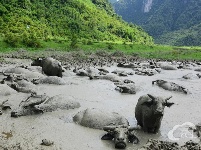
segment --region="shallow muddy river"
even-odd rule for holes
[[[117,112],[127,118],[131,126],[137,126],[137,124],[134,113],[136,104],[139,97],[148,93],[157,96],[167,97],[172,96],[172,97],[169,101],[176,103],[170,108],[166,107],[160,130],[158,134],[147,134],[140,130],[136,130],[136,136],[140,139],[140,144],[128,144],[126,150],[134,150],[139,148],[146,143],[148,139],[152,138],[162,140],[172,141],[168,137],[168,132],[173,129],[174,126],[183,124],[189,122],[196,124],[201,121],[201,79],[196,79],[188,80],[182,79],[182,76],[191,73],[199,73],[191,70],[178,69],[180,70],[163,70],[158,74],[152,76],[130,75],[127,77],[119,77],[123,79],[130,79],[134,81],[139,89],[136,94],[123,94],[116,90],[113,82],[104,80],[91,80],[87,77],[80,77],[75,75],[63,78],[70,84],[64,85],[37,85],[37,90],[39,94],[45,93],[49,96],[59,95],[60,94],[72,96],[81,104],[81,108],[70,110],[60,110],[52,112],[48,112],[41,115],[25,116],[17,118],[10,118],[10,111],[6,111],[0,117],[0,136],[1,138],[0,145],[13,145],[20,143],[22,149],[25,150],[32,149],[57,150],[115,150],[113,141],[102,141],[101,138],[106,132],[102,130],[93,129],[81,126],[72,122],[72,117],[78,112],[87,108],[96,108],[113,112]],[[161,79],[173,82],[186,87],[190,92],[190,94],[186,94],[165,90],[155,85],[152,85],[152,81],[156,80]],[[24,99],[26,99],[27,94],[19,93],[8,96],[2,96],[0,101],[9,100],[13,105],[17,106]],[[185,127],[179,127],[174,136],[180,138],[177,142],[182,145],[185,141],[192,140],[198,141],[195,135],[186,137],[182,132]],[[48,139],[54,142],[54,145],[48,147],[40,145],[42,139]],[[104,67],[111,72],[116,69],[134,72],[132,69],[125,69],[114,66],[112,67]]]

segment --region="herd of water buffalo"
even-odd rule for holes
[[[2,114],[4,110],[11,109],[11,117],[17,117],[37,114],[41,114],[47,112],[51,112],[60,109],[64,110],[73,109],[81,107],[80,103],[75,100],[75,99],[59,95],[51,97],[45,94],[39,95],[38,96],[36,88],[38,84],[50,84],[63,85],[68,84],[63,77],[68,76],[69,71],[79,76],[88,77],[89,80],[108,80],[115,83],[116,88],[114,89],[122,93],[135,94],[139,89],[133,81],[128,79],[122,79],[121,76],[127,76],[135,74],[145,76],[152,76],[159,73],[163,70],[192,69],[198,72],[195,74],[191,73],[181,77],[185,79],[201,78],[201,63],[196,61],[174,61],[170,62],[149,60],[150,61],[121,62],[117,62],[117,68],[130,68],[135,72],[130,72],[119,70],[114,70],[111,72],[106,69],[102,66],[79,66],[75,66],[72,71],[70,70],[68,66],[63,65],[56,59],[49,57],[47,58],[38,58],[31,63],[31,66],[22,65],[6,69],[2,71],[1,89],[3,89],[5,95],[9,94],[11,88],[18,92],[29,93],[27,99],[22,101],[17,108],[12,108],[12,105],[7,101],[2,102],[0,113]],[[73,121],[83,126],[98,129],[104,129],[107,133],[102,138],[102,140],[114,140],[115,148],[119,148],[123,149],[126,148],[128,142],[135,143],[140,141],[133,131],[139,129],[139,127],[131,127],[125,118],[117,113],[111,112],[107,113],[97,109],[87,109],[78,113],[73,117]],[[153,95],[148,93],[140,97],[135,108],[135,117],[138,124],[144,132],[151,133],[158,133],[164,113],[164,107],[171,107],[174,103],[168,101],[173,97],[164,97]],[[187,88],[177,84],[176,83],[163,80],[156,80],[151,83],[158,86],[162,89],[181,93],[185,94],[189,94],[190,92]],[[158,141],[150,140],[149,149],[154,149],[153,143],[156,143],[162,147],[157,149],[175,148],[180,147],[174,143],[168,143]],[[191,143],[184,146],[187,150],[189,145],[195,146],[195,143]],[[168,145],[172,145],[169,148]]]

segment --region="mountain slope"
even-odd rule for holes
[[[37,42],[33,44],[33,41],[42,40],[58,39],[59,38],[67,39],[71,39],[75,36],[81,40],[86,39],[94,41],[130,41],[135,43],[148,44],[152,44],[152,38],[139,27],[131,24],[131,25],[121,20],[114,12],[108,0],[42,0],[2,0],[0,3],[0,34],[5,40],[9,44],[15,46],[22,44],[29,46],[37,46]]]
[[[117,14],[121,15],[123,19],[127,20],[126,21],[135,23],[142,26],[148,33],[156,39],[156,41],[160,41],[161,36],[165,34],[171,33],[175,31],[185,29],[189,29],[189,31],[192,26],[198,25],[201,21],[201,0],[176,0],[178,1],[172,0],[120,0],[113,5]],[[187,43],[187,45],[193,45],[196,43]],[[172,42],[167,42],[167,44]],[[181,34],[184,32],[180,32]]]
[[[184,46],[194,46],[199,45],[197,46],[201,45],[201,22],[200,24],[193,26],[188,29],[183,29],[172,32],[170,32],[159,37],[156,41],[158,43],[171,45]]]

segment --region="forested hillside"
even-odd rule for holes
[[[132,22],[136,24],[140,25],[152,36],[156,39],[156,42],[168,44],[179,45],[183,44],[186,45],[200,45],[200,42],[193,42],[190,40],[185,40],[192,37],[198,40],[201,40],[200,36],[194,32],[191,31],[195,26],[201,23],[201,0],[176,0],[178,1],[172,0],[121,0],[115,3],[114,2],[114,7],[117,13],[122,16],[122,18],[129,22]],[[174,41],[170,38],[171,36],[177,41]],[[176,32],[178,37],[174,37]],[[201,30],[196,28],[196,30]],[[165,40],[163,39],[168,38]]]
[[[113,9],[110,3],[106,0],[0,0],[0,37],[8,44],[13,46],[24,45],[32,47],[39,47],[41,40],[47,41],[49,40],[60,39],[68,41],[76,40],[105,41],[127,41],[135,43],[146,44],[152,44],[152,38],[139,27],[125,22],[120,17],[115,14]]]

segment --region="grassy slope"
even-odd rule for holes
[[[21,49],[19,48],[30,50],[28,51],[33,51],[49,49],[56,49],[62,51],[82,50],[86,52],[90,52],[94,51],[105,50],[111,52],[117,51],[116,50],[125,52],[126,54],[138,56],[145,58],[151,58],[174,59],[194,59],[201,60],[201,48],[195,47],[187,47],[181,48],[168,46],[154,45],[151,46],[142,44],[131,44],[131,42],[126,42],[120,38],[117,37],[115,41],[112,41],[108,42],[109,40],[107,39],[102,41],[96,42],[90,42],[91,40],[81,38],[79,39],[77,44],[77,48],[75,49],[70,48],[70,39],[59,36],[56,34],[54,38],[53,36],[51,40],[44,41],[41,37],[40,41],[42,46],[42,48],[35,48],[25,47],[22,45],[16,48],[11,47],[5,43],[3,42],[3,38],[1,34],[0,37],[0,51],[3,52],[8,52],[13,51]],[[95,16],[98,16],[95,20],[95,24],[101,25],[101,22],[103,27],[106,23],[111,23],[115,24],[115,28],[109,30],[114,33],[119,27],[121,30],[122,26],[121,21],[117,21],[116,19],[112,17],[107,15],[106,11],[102,11],[101,9],[96,9],[95,5],[90,2],[92,1],[88,0],[79,0],[79,2],[85,4],[87,3],[86,8],[90,13],[93,12]],[[135,33],[141,32],[137,29],[139,28],[134,28],[134,29],[128,26],[124,29],[127,30],[133,30],[137,32]],[[136,36],[139,41],[140,35],[143,39],[146,35],[146,33],[142,32],[137,36]],[[107,32],[108,33],[103,35],[106,36],[111,36],[111,34]],[[93,30],[97,32],[94,33],[98,33],[101,31]],[[126,26],[125,22],[123,26]],[[87,32],[91,32],[93,31],[89,31]],[[29,16],[28,13],[27,16]]]
[[[82,51],[87,54],[88,53],[100,51],[106,51],[111,53],[117,51],[121,51],[128,55],[139,56],[137,57],[144,58],[149,58],[147,59],[154,58],[158,59],[179,60],[200,60],[201,62],[201,47],[176,47],[161,45],[154,45],[150,46],[146,45],[142,45],[127,43],[118,43],[98,42],[89,45],[81,43],[77,44],[79,45],[77,49],[73,49],[69,48],[67,44],[65,42],[63,43],[51,41],[48,42],[44,42],[44,47],[42,48],[27,48],[25,49],[31,52],[40,51],[42,51],[48,49],[54,49],[60,51],[66,52],[70,52],[74,51],[77,52]],[[6,53],[14,51],[19,50],[19,48],[14,48],[6,46],[5,43],[0,42],[1,46],[0,51]],[[23,49],[25,48],[20,48]]]
[[[31,3],[30,2],[23,6],[17,4],[20,3],[16,0],[13,0],[8,3],[0,2],[0,15],[3,19],[0,18],[0,34],[6,39],[7,43],[11,44],[15,46],[28,45],[33,47],[41,44],[36,40],[63,40],[68,41],[72,40],[74,34],[78,40],[105,41],[103,40],[112,41],[131,41],[137,44],[153,44],[152,38],[139,27],[134,25],[130,25],[117,17],[113,12],[112,7],[110,11],[109,3],[104,3],[105,5],[101,6],[92,3],[91,0],[70,0],[61,2],[60,0],[56,0],[53,2],[49,0],[45,1],[41,1],[37,0]],[[6,11],[1,12],[1,8],[3,7]],[[37,41],[34,43],[30,42],[32,41]]]

